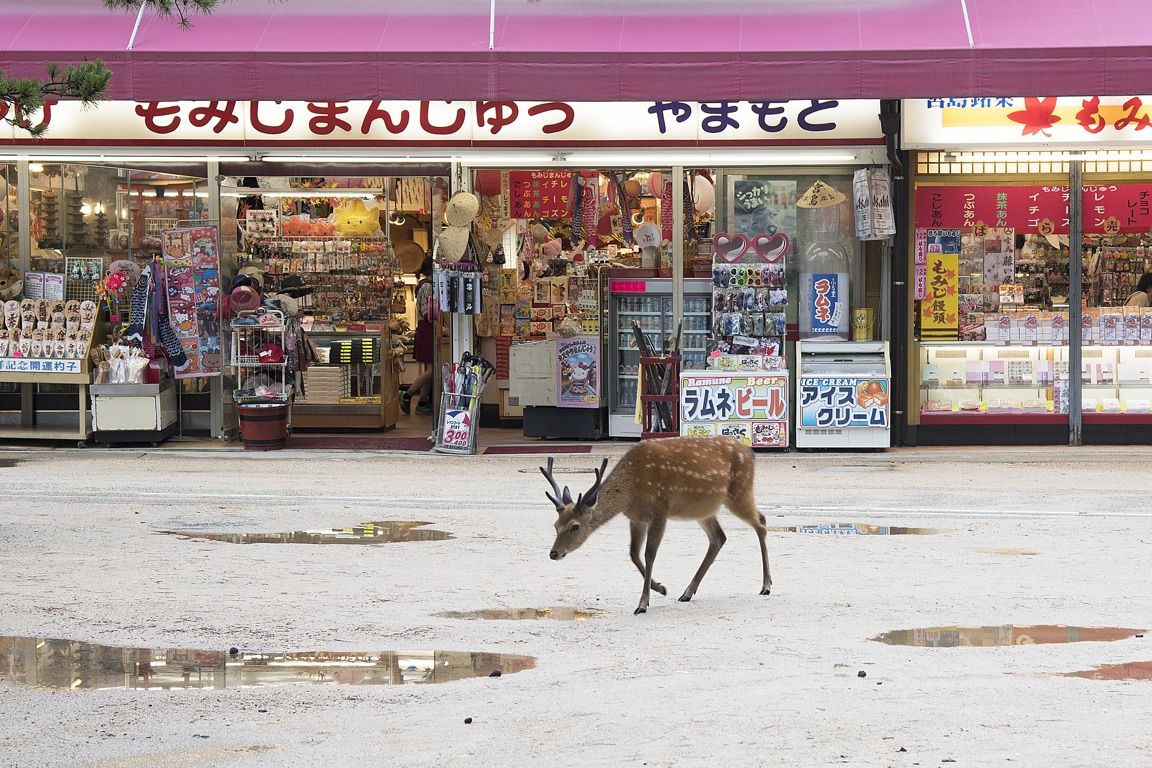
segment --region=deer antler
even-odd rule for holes
[[[547,468],[540,467],[540,471],[551,486],[553,494],[545,493],[546,497],[553,503],[558,510],[562,510],[567,503],[570,503],[570,493],[566,486],[562,492],[553,476],[553,469],[554,459],[550,456],[547,460]],[[563,503],[559,499],[566,499]]]
[[[595,470],[596,480],[593,485],[582,497],[586,506],[592,506],[596,504],[597,496],[608,462],[606,457],[599,468]]]

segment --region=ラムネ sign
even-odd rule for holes
[[[681,435],[688,436],[727,435],[753,447],[788,447],[788,376],[780,373],[725,373],[713,371],[682,372],[680,401]]]

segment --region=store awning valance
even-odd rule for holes
[[[6,0],[0,6],[0,70],[7,75],[39,76],[45,63],[102,58],[115,73],[108,98],[142,101],[186,99],[273,100],[425,99],[615,101],[834,98],[901,98],[1142,94],[1148,90],[1148,67],[1152,59],[1152,16],[1143,0],[1094,0],[1040,3],[1035,0],[548,0],[496,0],[493,18],[489,0],[419,0],[412,2],[347,2],[304,0],[230,0],[209,16],[195,16],[190,30],[145,12],[133,37],[136,14],[109,13],[95,0]]]

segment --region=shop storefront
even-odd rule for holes
[[[637,437],[639,361],[632,320],[657,343],[680,325],[683,369],[703,370],[713,350],[774,361],[772,374],[790,379],[783,400],[793,404],[796,367],[789,364],[804,316],[800,273],[834,275],[831,335],[849,339],[851,309],[870,309],[870,339],[886,335],[886,260],[881,239],[860,241],[853,212],[853,173],[867,167],[882,170],[886,159],[876,101],[801,100],[788,102],[503,103],[241,102],[105,103],[83,115],[75,105],[55,105],[49,117],[49,146],[13,132],[6,156],[6,262],[17,276],[62,275],[64,302],[92,276],[72,269],[70,258],[100,259],[101,281],[115,261],[168,264],[171,233],[212,228],[219,271],[219,327],[207,321],[207,303],[195,320],[177,306],[212,364],[180,378],[182,425],[223,437],[236,425],[231,395],[276,382],[246,382],[231,362],[228,300],[238,274],[261,272],[254,288],[295,299],[301,334],[319,354],[298,378],[291,419],[296,428],[390,428],[399,421],[398,397],[418,367],[392,365],[411,353],[419,256],[436,253],[446,281],[464,271],[483,276],[480,300],[457,306],[441,297],[446,342],[437,362],[455,362],[464,351],[481,353],[498,368],[483,401],[494,420],[525,418],[511,361],[518,342],[554,340],[567,349],[568,364],[547,372],[565,389],[538,436]],[[52,383],[74,387],[95,368],[81,361],[75,381],[54,382],[28,369],[10,375],[8,419],[21,428],[48,423],[36,402]],[[472,188],[478,205],[463,241],[455,240],[445,211],[453,188]],[[82,216],[57,212],[44,179],[56,179]],[[831,261],[802,266],[810,245],[821,237],[833,243]],[[832,192],[818,226],[802,198],[814,189]],[[719,286],[717,264],[762,281]],[[102,315],[130,323],[128,306],[117,314],[104,285]],[[777,428],[777,444],[787,445],[792,405]],[[58,221],[76,228],[57,243],[49,227]],[[62,420],[81,419],[73,393]],[[192,388],[205,396],[195,409],[187,399]],[[97,341],[117,335],[111,322]],[[450,252],[462,241],[468,254]]]
[[[908,360],[910,438],[921,444],[974,443],[1147,443],[1152,437],[1152,318],[1142,279],[1152,268],[1152,152],[1146,151],[1147,97],[1086,97],[1070,98],[936,99],[904,102],[902,142],[913,152],[909,267],[914,303],[909,317],[913,349]]]

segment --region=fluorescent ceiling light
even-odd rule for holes
[[[370,199],[384,194],[383,190],[320,188],[285,190],[276,190],[257,188],[242,188],[221,192],[224,197],[241,197],[258,196],[280,198],[355,198]]]
[[[252,161],[250,155],[108,155],[100,154],[78,155],[64,155],[38,154],[36,155],[0,155],[0,162],[34,161],[44,163],[173,163],[190,163],[232,161]]]
[[[484,153],[471,155],[431,155],[427,156],[413,155],[380,156],[374,155],[264,155],[260,159],[266,162],[277,163],[312,164],[380,164],[385,165],[458,163],[468,166],[490,165],[495,166],[513,166],[551,163],[555,157],[551,154]]]
[[[742,151],[712,152],[677,152],[651,153],[640,151],[626,153],[580,152],[562,153],[562,158],[568,165],[615,166],[680,166],[703,167],[784,165],[822,163],[827,164],[850,163],[857,160],[857,154],[842,152],[801,152],[777,151],[761,148],[750,148]]]
[[[1152,150],[1103,150],[1079,151],[1016,151],[1006,150],[1001,152],[991,151],[957,152],[945,153],[944,159],[949,162],[1024,162],[1028,161],[1051,162],[1070,162],[1075,160],[1096,162],[1105,161],[1127,161],[1152,160]]]

